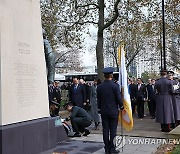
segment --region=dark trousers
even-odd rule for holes
[[[116,116],[112,115],[114,116],[110,115],[101,115],[102,120],[103,134],[103,139],[105,146],[105,150],[110,151],[108,150],[113,150],[115,149],[115,145],[113,143],[113,139],[115,138],[117,129],[118,119],[118,115]]]
[[[144,116],[144,101],[140,99],[138,99],[137,102],[137,106],[138,118],[143,118]]]
[[[152,99],[148,102],[148,104],[149,112],[151,116],[155,116],[156,106],[156,101]]]
[[[136,102],[132,99],[131,98],[131,102],[132,114],[136,113],[135,112]]]
[[[75,133],[80,133],[78,132],[84,133],[85,132],[85,128],[91,125],[92,122],[91,121],[84,118],[79,117],[71,119],[71,122],[73,130]]]

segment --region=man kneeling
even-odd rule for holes
[[[90,116],[84,109],[80,107],[74,106],[69,102],[64,105],[64,108],[70,112],[71,112],[70,118],[73,130],[76,133],[72,136],[75,137],[81,137],[80,131],[83,135],[84,136],[86,136],[90,134],[90,131],[86,129],[85,128],[91,125],[92,121],[90,120],[92,120]]]

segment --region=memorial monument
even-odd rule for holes
[[[0,72],[1,70],[0,79],[0,131],[0,149],[3,154],[13,154],[39,153],[55,146],[57,142],[66,138],[65,132],[62,126],[55,126],[56,118],[49,118],[49,108],[47,84],[47,78],[43,42],[40,11],[40,4],[38,0],[0,0]],[[60,130],[62,134],[59,134]]]

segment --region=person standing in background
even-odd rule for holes
[[[142,83],[142,79],[140,78],[137,79],[136,92],[136,102],[137,106],[138,118],[142,119],[143,117],[144,119],[144,103],[146,99],[147,95],[146,88],[145,84]]]
[[[69,89],[69,101],[75,106],[82,107],[83,109],[84,105],[86,105],[86,91],[84,87],[80,82],[79,84],[79,81],[77,77],[74,77],[73,79],[73,83]]]
[[[149,112],[151,116],[152,119],[155,119],[156,103],[156,97],[155,92],[156,94],[155,87],[155,79],[152,79],[151,82],[151,84],[149,84],[146,86],[147,90],[147,94],[148,104]]]
[[[136,107],[136,86],[133,79],[129,81],[132,83],[130,83],[129,88],[129,92],[131,101],[132,113],[133,115],[135,113]]]
[[[160,123],[161,125],[161,131],[164,132],[169,132],[170,130],[169,125],[173,123],[175,123],[174,114],[172,99],[173,88],[172,81],[168,80],[167,77],[167,71],[165,70],[161,70],[160,75],[161,73],[161,77],[160,79],[156,81],[155,86],[156,91],[157,89],[156,100],[156,122]]]
[[[61,90],[59,86],[59,81],[55,81],[54,84],[54,90],[53,91],[54,95],[53,93],[54,98],[54,102],[55,100],[59,105],[61,102]]]
[[[172,123],[172,128],[174,128],[180,124],[180,95],[179,97],[180,93],[180,86],[178,81],[173,79],[174,72],[172,71],[168,71],[168,79],[171,80],[173,87],[172,99],[174,114],[175,119],[175,123],[173,125]]]
[[[91,86],[90,95],[90,102],[91,108],[90,112],[93,120],[95,124],[95,131],[98,127],[100,122],[100,118],[98,114],[98,110],[97,97],[97,85],[98,87],[97,83],[98,83],[97,81],[99,80],[95,79],[93,85]]]
[[[91,88],[89,84],[87,83],[82,79],[79,80],[80,82],[83,86],[85,90],[86,94],[86,100],[84,104],[83,103],[83,107],[86,111],[90,111],[90,101],[89,103],[90,99],[90,88]]]

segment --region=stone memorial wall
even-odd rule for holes
[[[0,88],[0,94],[1,98],[0,103],[0,125],[5,125],[20,122],[41,118],[45,117],[49,117],[49,110],[48,95],[47,84],[46,69],[44,53],[41,23],[39,0],[0,0],[0,65],[1,65],[0,69],[1,73],[0,80],[1,87]]]

